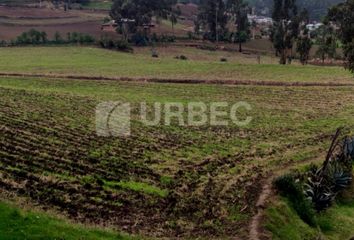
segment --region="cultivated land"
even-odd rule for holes
[[[103,81],[64,80],[45,78],[9,78],[0,78],[0,148],[1,166],[0,185],[2,190],[24,197],[39,205],[59,212],[79,222],[110,226],[122,231],[151,237],[179,237],[232,238],[237,235],[244,240],[248,235],[248,225],[256,211],[256,202],[264,181],[273,171],[321,157],[330,143],[331,137],[336,128],[341,125],[352,127],[354,108],[353,87],[307,87],[225,86],[202,84],[168,84]],[[99,50],[92,48],[52,48],[63,53],[50,61],[48,48],[23,48],[23,61],[16,57],[16,47],[12,60],[17,59],[17,65],[1,60],[2,70],[51,73],[71,74],[94,74],[106,72],[115,76],[126,72],[134,76],[128,64],[138,60],[137,56]],[[182,127],[175,124],[168,126],[148,127],[139,123],[137,114],[142,100],[148,103],[161,102],[212,102],[225,101],[231,104],[240,101],[246,101],[252,105],[252,111],[239,113],[240,118],[251,115],[254,119],[249,126],[242,128],[232,125],[225,127]],[[95,108],[98,103],[109,100],[131,102],[133,107],[132,137],[126,138],[109,138],[97,137],[95,133]],[[196,68],[213,62],[183,62],[167,58],[159,67],[176,65],[163,74],[174,72],[178,76],[178,72],[191,63]],[[148,72],[157,63],[142,56],[135,77],[144,70]],[[315,73],[330,71],[350,77],[347,73],[338,68],[315,68]],[[28,60],[39,51],[47,51],[34,63]],[[226,63],[227,68],[242,66]],[[306,78],[319,81],[314,74]],[[304,71],[307,67],[293,66]],[[255,69],[265,66],[249,65]],[[42,64],[44,69],[33,69]],[[89,61],[82,64],[85,55]],[[351,231],[345,233],[345,237],[350,237]],[[127,64],[122,67],[118,62]],[[277,65],[268,65],[277,69]]]
[[[57,9],[51,9],[43,8],[43,9],[24,7],[16,7],[0,6],[0,40],[4,40],[8,41],[13,40],[22,33],[34,28],[40,31],[45,31],[48,35],[49,38],[53,38],[55,33],[59,32],[64,39],[68,32],[79,32],[89,34],[97,38],[101,37],[101,26],[103,19],[107,16],[108,12],[97,11],[73,10],[65,12],[65,11]]]
[[[292,82],[313,83],[340,83],[353,84],[351,74],[340,67],[303,66],[295,64],[290,66],[282,66],[277,64],[277,59],[265,56],[261,58],[262,64],[258,66],[256,56],[220,51],[208,51],[185,47],[163,48],[157,50],[161,53],[161,57],[157,59],[151,58],[151,52],[149,48],[137,49],[135,54],[108,51],[93,47],[14,47],[14,48],[1,48],[0,72],[9,73],[46,74],[68,76],[122,77],[141,78],[145,79],[156,78],[163,80],[175,79],[198,80],[230,80],[260,82],[264,81],[286,83]],[[186,61],[173,59],[182,53],[192,60]],[[219,62],[222,57],[229,58],[229,62]]]

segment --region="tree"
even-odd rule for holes
[[[172,8],[172,5],[177,1],[173,0],[114,0],[110,13],[111,18],[115,20],[117,23],[121,23],[125,20],[132,20],[134,21],[129,21],[130,25],[129,32],[135,32],[139,26],[143,26],[151,23],[153,17],[162,17],[166,18],[168,12],[170,12]]]
[[[207,38],[210,40],[214,40],[218,43],[220,36],[224,36],[226,32],[226,26],[228,21],[228,17],[226,13],[226,8],[225,4],[223,0],[202,0],[199,6],[199,11],[198,20],[200,24],[204,31],[204,32],[208,31]]]
[[[274,22],[272,27],[271,40],[278,56],[280,53],[280,64],[286,64],[287,60],[291,58],[291,52],[295,40],[299,34],[300,18],[297,11],[296,0],[274,0],[274,6],[273,13],[272,17]]]
[[[353,25],[354,19],[354,0],[347,0],[347,1],[336,6],[331,9],[328,14],[328,19],[334,22],[339,28],[338,34],[341,41],[343,45],[343,51],[346,61],[346,66],[350,71],[354,73],[354,23]]]
[[[313,44],[312,45],[312,40],[307,36],[302,36],[304,37],[300,37],[297,42],[297,47],[296,49],[300,56],[300,61],[303,65],[307,64],[309,58],[309,54]]]
[[[299,18],[300,24],[300,28],[301,30],[299,35],[297,38],[297,42],[296,51],[299,53],[300,57],[300,62],[304,65],[308,63],[310,52],[311,49],[313,44],[311,39],[309,36],[309,32],[306,26],[309,22],[309,14],[308,12],[305,8],[300,15]]]
[[[336,46],[337,48],[335,32],[332,26],[328,23],[327,24],[320,27],[316,32],[316,42],[319,47],[316,53],[316,55],[320,57],[321,58],[323,63],[324,63],[326,58],[329,57],[333,58],[336,54]]]
[[[246,41],[249,37],[250,30],[249,29],[250,26],[247,15],[249,10],[248,3],[247,3],[242,0],[229,0],[228,3],[229,9],[231,9],[231,13],[233,16],[235,20],[236,28],[236,40],[239,44],[239,52],[242,52],[242,43]]]
[[[171,23],[172,27],[172,30],[174,34],[174,27],[178,22],[178,16],[182,15],[181,14],[181,9],[178,7],[174,8],[170,8],[172,9],[170,10],[168,15],[169,15],[168,17]]]

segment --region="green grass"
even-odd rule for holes
[[[317,220],[318,228],[312,228],[302,221],[292,208],[290,208],[286,200],[280,199],[277,203],[273,203],[273,206],[269,207],[266,212],[266,221],[265,226],[267,230],[271,232],[274,240],[308,240],[317,239],[318,235],[323,237],[320,239],[333,240],[338,240],[349,239],[354,236],[354,201],[351,201],[343,203],[338,203],[323,213],[317,214],[316,218]]]
[[[266,223],[265,225],[266,229],[272,233],[272,240],[311,240],[315,239],[318,234],[316,230],[311,228],[299,218],[299,217],[293,209],[289,207],[288,203],[284,200],[280,200],[279,202],[275,203],[275,205],[267,209],[266,214]]]
[[[40,212],[21,210],[5,202],[0,202],[0,239],[5,240],[26,239],[31,240],[40,239],[53,240],[57,239],[74,240],[123,240],[134,239],[114,232],[110,230],[100,230],[80,225],[73,224]]]
[[[330,81],[341,82],[352,82],[352,74],[339,67],[299,66],[301,65],[285,66],[281,66],[277,64],[265,64],[261,65],[253,64],[243,64],[232,62],[222,63],[218,57],[213,61],[208,60],[192,61],[183,61],[174,59],[174,55],[155,60],[146,54],[132,54],[103,50],[98,48],[86,47],[24,47],[22,48],[2,48],[0,51],[2,56],[0,60],[1,72],[36,73],[48,74],[79,75],[121,77],[152,78],[164,78],[169,79],[173,78],[188,79],[203,79],[212,80],[219,79],[263,81],[300,82],[326,82]]]
[[[109,187],[110,188],[120,187],[121,188],[139,192],[142,192],[153,195],[156,195],[160,197],[165,197],[168,195],[168,191],[152,185],[146,184],[148,183],[129,181],[122,181],[120,182],[105,182],[105,186]]]

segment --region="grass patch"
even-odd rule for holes
[[[51,217],[46,214],[32,211],[24,211],[6,203],[0,201],[0,237],[2,240],[19,239],[43,239],[52,240],[56,239],[75,240],[85,239],[86,240],[128,240],[133,238],[116,233],[110,230],[105,231],[69,223],[59,219]]]
[[[105,186],[110,188],[114,188],[119,187],[124,189],[133,190],[131,191],[141,192],[149,194],[154,195],[161,197],[166,197],[168,194],[168,190],[162,189],[161,189],[158,187],[141,182],[127,181],[115,182],[111,182],[105,181]]]
[[[216,57],[214,61],[195,60],[187,61],[182,61],[173,58],[175,54],[169,58],[157,59],[152,59],[149,55],[141,54],[133,54],[110,51],[97,48],[87,47],[22,47],[18,48],[4,48],[1,50],[2,58],[0,59],[1,71],[6,72],[36,73],[49,74],[104,76],[118,77],[157,78],[199,79],[212,80],[218,79],[231,80],[273,81],[290,82],[326,82],[330,81],[345,82],[352,82],[352,74],[339,67],[328,67],[310,66],[290,65],[283,66],[276,64],[243,64],[232,62],[223,63],[219,61],[220,57]],[[193,50],[194,53],[199,50]]]

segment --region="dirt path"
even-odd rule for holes
[[[275,178],[289,171],[294,168],[298,167],[299,165],[303,165],[320,162],[325,159],[325,154],[318,157],[307,161],[306,161],[285,167],[283,166],[282,168],[276,169],[274,171],[265,181],[262,188],[261,192],[258,198],[256,206],[257,212],[253,217],[250,223],[249,228],[249,240],[259,240],[264,239],[263,230],[261,226],[264,214],[268,201],[273,194],[272,183]]]
[[[96,80],[119,81],[149,83],[165,83],[188,84],[204,84],[227,85],[240,85],[263,86],[281,86],[304,87],[312,87],[316,86],[331,87],[343,87],[347,86],[350,87],[354,86],[354,83],[334,82],[290,82],[268,81],[246,80],[217,80],[195,79],[175,79],[153,78],[142,78],[120,77],[111,77],[95,76],[73,75],[51,74],[43,74],[21,73],[12,73],[0,72],[0,77],[26,77],[47,78],[68,79],[79,80]]]

